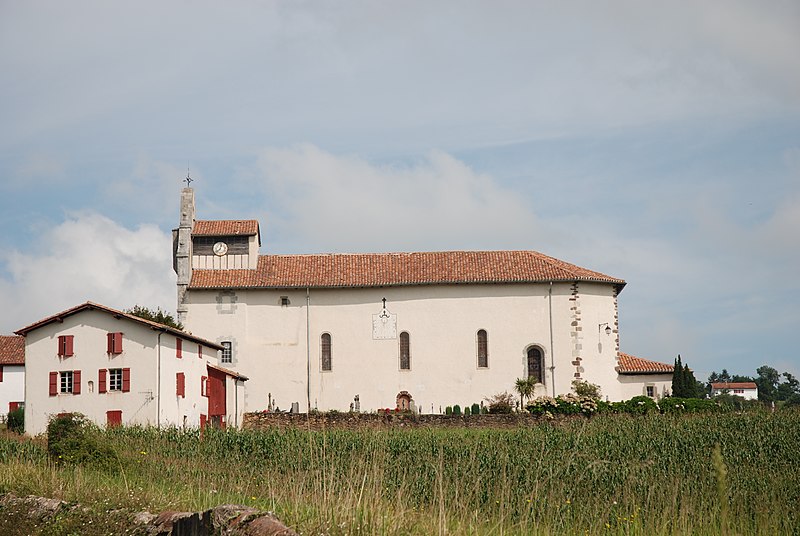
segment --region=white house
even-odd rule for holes
[[[366,410],[411,405],[424,412],[440,412],[446,405],[475,403],[500,392],[512,390],[516,378],[531,377],[537,379],[536,395],[568,393],[575,378],[598,384],[604,395],[615,401],[652,390],[654,397],[663,393],[662,379],[647,372],[629,375],[619,355],[618,297],[626,281],[531,251],[468,251],[362,254],[260,255],[260,226],[256,220],[196,221],[193,188],[184,188],[181,195],[180,227],[173,232],[174,267],[177,274],[179,319],[191,330],[205,334],[225,348],[221,364],[251,378],[245,404],[248,412],[297,404],[301,409],[346,410],[353,406]]]
[[[33,436],[44,431],[50,416],[62,413],[80,412],[99,425],[131,424],[161,426],[201,426],[208,422],[222,426],[240,424],[243,408],[244,375],[219,367],[217,354],[223,346],[182,331],[97,304],[87,302],[39,321],[17,331],[24,339],[26,361],[25,388],[25,431]]]
[[[712,397],[725,393],[739,396],[747,400],[758,400],[758,391],[757,384],[753,382],[719,382],[711,384],[712,391],[711,394]]]
[[[25,387],[24,383],[25,373],[25,350],[23,337],[17,336],[0,336],[0,413],[4,414],[23,406],[25,398]]]

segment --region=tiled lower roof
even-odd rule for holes
[[[0,336],[0,365],[25,365],[25,350],[24,337],[20,336]]]
[[[453,251],[443,252],[356,254],[276,255],[259,256],[257,269],[211,270],[193,270],[190,288],[198,289],[235,288],[343,288],[466,283],[520,283],[562,281],[579,281],[609,283],[623,287],[626,281],[562,261],[534,251]]]
[[[674,370],[674,365],[654,361],[641,358],[621,352],[619,352],[618,366],[616,367],[618,374],[659,374],[672,373]]]
[[[712,389],[724,390],[725,389],[757,389],[757,384],[753,382],[720,382],[716,383],[711,383]]]

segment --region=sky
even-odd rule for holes
[[[178,224],[179,194],[188,170],[193,178],[199,219],[259,219],[263,254],[517,249],[538,251],[628,281],[619,299],[621,351],[670,364],[679,353],[701,380],[713,370],[750,375],[763,363],[799,376],[800,274],[800,3],[793,1],[557,2],[361,2],[49,2],[0,0],[0,333],[4,334],[89,299],[118,309],[141,305],[175,312],[175,278],[171,265],[171,230]]]

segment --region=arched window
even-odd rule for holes
[[[400,337],[400,370],[410,370],[410,337],[408,332],[401,332]]]
[[[527,374],[528,378],[535,378],[538,383],[543,383],[544,376],[543,375],[543,356],[541,350],[536,347],[530,347],[527,352]]]
[[[488,345],[487,334],[486,330],[482,329],[477,332],[477,348],[478,368],[488,368]]]
[[[332,348],[331,335],[328,333],[323,333],[320,340],[321,354],[321,367],[322,371],[332,371]]]

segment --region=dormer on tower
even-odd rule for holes
[[[200,220],[195,222],[192,234],[192,269],[253,269],[257,267],[260,242],[260,234],[259,225],[256,220]]]

